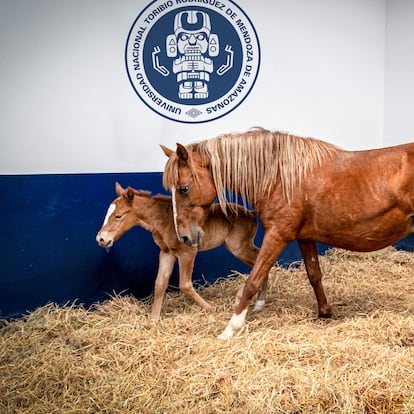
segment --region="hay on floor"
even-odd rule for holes
[[[316,302],[302,265],[288,269],[273,268],[270,277],[267,305],[261,313],[249,313],[246,328],[239,337],[226,341],[216,339],[232,314],[235,293],[244,281],[244,277],[224,281],[201,289],[201,295],[213,304],[215,311],[211,314],[202,313],[197,306],[178,293],[168,294],[162,312],[162,319],[157,325],[148,319],[150,302],[137,300],[129,296],[114,297],[88,310],[76,305],[60,307],[51,303],[13,322],[4,322],[0,334],[0,412],[9,413],[236,413],[408,413],[414,411],[414,301],[413,254],[389,248],[375,253],[357,254],[335,249],[321,259],[325,289],[335,312],[331,320],[316,320]]]

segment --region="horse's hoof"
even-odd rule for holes
[[[218,336],[218,339],[222,339],[225,340],[230,339],[230,338],[239,336],[244,330],[245,328],[245,324],[243,324],[243,325],[240,329],[236,330],[228,327],[227,325],[226,329]]]
[[[253,309],[253,312],[259,312],[263,310],[265,306],[265,301],[263,300],[257,300]]]
[[[228,332],[223,331],[217,338],[222,340],[226,340],[231,338],[233,336],[227,333]]]

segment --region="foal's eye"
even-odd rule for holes
[[[187,194],[189,191],[191,187],[191,186],[189,183],[188,185],[180,187],[179,190],[178,190],[181,195]]]
[[[117,220],[121,220],[123,216],[118,214],[118,215],[115,216],[116,221]]]

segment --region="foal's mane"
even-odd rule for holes
[[[247,200],[254,204],[260,197],[266,196],[277,179],[281,180],[283,195],[286,201],[290,202],[295,189],[312,169],[323,164],[328,157],[338,152],[339,148],[331,144],[312,138],[304,138],[277,131],[269,131],[258,126],[243,133],[237,133],[223,134],[215,138],[191,144],[186,147],[189,153],[189,163],[191,169],[191,155],[193,151],[209,158],[211,166],[211,171],[221,208],[228,202],[234,202],[233,196],[225,190],[230,190],[242,197],[244,204]],[[178,159],[171,157],[164,173],[164,184],[175,184],[178,176]]]
[[[133,189],[134,193],[138,196],[156,200],[168,202],[171,202],[171,196],[162,194],[151,195],[153,194],[149,191],[145,190],[139,190]]]

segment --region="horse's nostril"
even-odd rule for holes
[[[190,238],[187,236],[182,236],[181,239],[182,242],[187,245],[190,246],[192,245]]]

